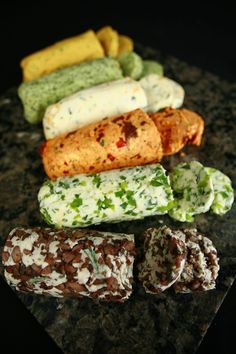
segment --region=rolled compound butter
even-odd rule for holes
[[[118,62],[111,58],[100,58],[98,59],[88,61],[62,69],[35,80],[24,82],[19,86],[18,93],[23,105],[25,118],[32,124],[39,123],[43,117],[46,109],[49,105],[53,104],[66,97],[71,95],[80,90],[86,89],[90,87],[111,81],[121,79],[123,76]]]
[[[131,111],[138,108],[142,108],[147,105],[147,101],[145,92],[139,83],[129,78],[118,80],[106,83],[80,91],[48,107],[43,118],[44,133],[47,140],[63,134],[74,131],[85,125],[96,122],[104,118],[115,116]]]
[[[45,221],[49,224],[59,227],[82,227],[103,222],[113,222],[129,220],[141,219],[146,216],[166,214],[173,199],[172,191],[170,185],[169,178],[161,165],[157,164],[143,166],[107,171],[96,174],[82,174],[70,177],[59,178],[55,181],[51,181],[47,180],[40,189],[38,196],[40,211]]]

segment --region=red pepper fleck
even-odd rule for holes
[[[122,138],[121,138],[116,142],[116,146],[119,148],[126,146],[126,141]]]
[[[114,161],[115,157],[111,154],[110,153],[106,156],[112,161]]]
[[[69,171],[68,170],[64,170],[63,173],[65,175],[69,173]]]

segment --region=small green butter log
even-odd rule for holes
[[[143,69],[143,63],[142,59],[137,53],[133,52],[126,52],[124,53],[118,57],[118,60],[121,66],[124,76],[127,76],[135,80],[137,80],[141,77]]]
[[[162,77],[164,75],[164,71],[163,67],[159,62],[151,60],[143,60],[143,67],[142,76],[140,77],[144,77],[151,74],[156,74]]]
[[[18,93],[24,108],[24,115],[27,121],[33,124],[38,123],[42,120],[45,111],[48,106],[57,102],[63,98],[68,96],[80,90],[85,89],[99,84],[123,78],[119,63],[115,59],[109,58],[102,58],[89,61],[63,69],[62,69],[36,80],[28,81],[23,83],[19,86]]]

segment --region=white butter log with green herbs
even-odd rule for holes
[[[189,163],[183,163],[179,164],[174,168],[170,174],[171,187],[172,187],[174,194],[174,201],[173,206],[169,212],[169,215],[173,218],[179,221],[185,222],[192,222],[194,219],[194,215],[195,215],[207,212],[210,209],[214,199],[214,194],[213,183],[210,175],[207,171],[202,164],[196,161],[193,161]]]
[[[108,171],[95,174],[81,174],[76,176],[70,177],[59,178],[55,181],[47,180],[40,189],[38,196],[40,211],[45,221],[49,224],[59,227],[82,227],[103,222],[116,222],[128,220],[142,219],[147,216],[158,215],[162,215],[167,213],[173,200],[173,196],[169,180],[163,167],[157,163],[152,165],[135,167]]]
[[[147,104],[147,100],[145,92],[138,82],[126,77],[125,79],[117,80],[107,83],[95,86],[85,90],[80,91],[71,96],[65,98],[60,101],[59,102],[48,107],[43,118],[43,122],[44,132],[46,139],[51,139],[55,137],[78,129],[85,125],[99,121],[106,117],[106,118],[122,114],[136,109],[145,107]]]
[[[205,169],[210,176],[213,184],[214,194],[214,199],[212,204],[211,207],[212,212],[219,215],[223,215],[230,210],[234,201],[234,192],[232,186],[232,184],[230,178],[218,170],[213,168],[205,167]]]
[[[151,113],[156,112],[162,109],[167,107],[178,108],[183,105],[185,92],[182,86],[176,82],[166,77],[163,77],[156,74],[149,74],[138,81],[146,93],[147,99],[147,106],[144,110]]]

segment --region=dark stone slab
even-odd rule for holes
[[[47,298],[42,296],[17,294],[25,305],[65,353],[98,354],[106,353],[113,354],[152,354],[156,353],[175,354],[192,354],[196,350],[222,302],[236,275],[236,209],[235,204],[231,211],[222,218],[208,213],[197,217],[194,225],[209,236],[217,247],[219,253],[221,269],[218,277],[216,290],[203,293],[187,294],[175,294],[171,289],[159,295],[147,295],[137,282],[131,297],[125,304],[96,303],[89,299],[80,300]],[[43,225],[38,209],[37,200],[37,192],[45,177],[38,152],[39,145],[43,140],[42,127],[29,125],[23,118],[22,108],[15,87],[0,98],[0,148],[1,154],[0,177],[1,192],[0,205],[0,243],[1,249],[6,235],[13,227],[21,225]],[[152,49],[137,46],[137,50],[146,58],[157,58],[164,64],[166,75],[175,79],[183,85],[186,91],[185,107],[195,110],[205,117],[206,127],[202,147],[198,148],[189,146],[185,148],[186,156],[182,157],[178,154],[165,159],[162,164],[168,169],[180,161],[198,160],[207,166],[215,167],[225,172],[233,181],[234,187],[236,186],[236,84],[230,84],[209,73],[173,58],[164,56]],[[141,221],[125,222],[113,225],[103,224],[96,228],[103,230],[111,230],[119,232],[135,233],[139,259],[142,249],[141,233],[148,227],[162,225],[181,226],[166,216],[164,217],[151,217]]]

